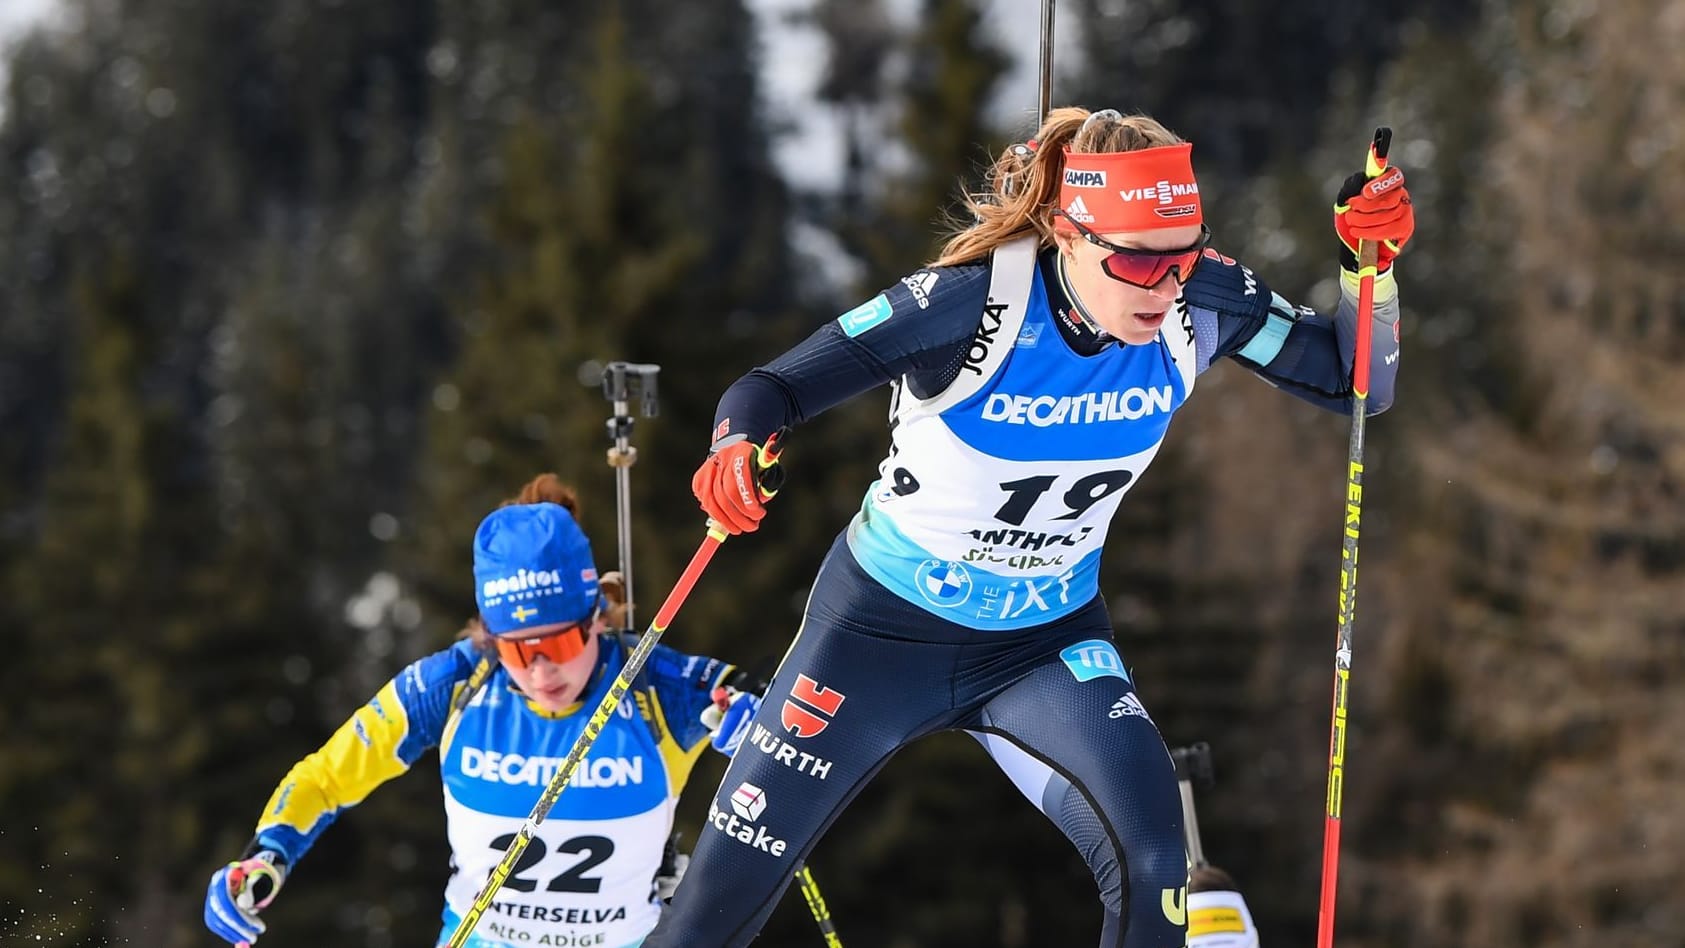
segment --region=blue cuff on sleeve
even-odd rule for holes
[[[1294,322],[1273,311],[1268,314],[1264,324],[1236,355],[1260,366],[1266,366],[1278,356],[1293,326]]]

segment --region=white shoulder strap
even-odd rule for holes
[[[1024,322],[1032,289],[1039,241],[1037,235],[1033,233],[1001,245],[992,253],[990,285],[981,318],[957,377],[946,389],[926,400],[914,399],[907,391],[905,378],[898,381],[896,395],[891,408],[891,419],[897,423],[941,413],[975,394],[997,371],[1015,344]]]
[[[1199,372],[1197,364],[1198,357],[1197,346],[1189,305],[1185,298],[1178,298],[1169,317],[1161,328],[1160,335],[1184,382],[1184,398],[1190,396]]]

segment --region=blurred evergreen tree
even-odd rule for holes
[[[830,43],[830,61],[819,95],[844,111],[849,156],[842,185],[823,206],[822,221],[865,266],[864,278],[854,292],[870,294],[934,257],[950,225],[964,213],[962,190],[977,187],[1003,142],[1000,133],[988,126],[987,107],[1010,58],[986,32],[978,4],[965,0],[925,0],[915,27],[903,37],[891,37],[876,16],[841,27],[828,4],[819,4],[819,21]],[[888,74],[895,74],[894,99],[884,99]]]
[[[423,111],[416,86],[428,13],[370,4],[311,18],[298,3],[258,13],[210,4],[71,4],[65,31],[37,35],[13,63],[3,149],[16,185],[0,193],[7,229],[6,368],[0,402],[21,463],[5,465],[8,543],[10,583],[40,591],[43,570],[63,574],[77,544],[96,544],[100,521],[127,537],[90,552],[128,575],[63,615],[56,596],[19,595],[17,624],[43,643],[75,638],[101,643],[83,672],[108,679],[104,687],[52,688],[48,706],[75,696],[79,706],[30,749],[109,747],[111,779],[8,784],[2,795],[52,792],[53,810],[88,817],[41,826],[39,870],[97,877],[100,896],[76,930],[88,940],[144,929],[149,944],[199,943],[197,893],[214,865],[237,854],[271,785],[348,709],[337,675],[347,644],[341,611],[380,548],[362,525],[394,500],[394,476],[408,461],[405,409],[438,353],[416,285],[428,277],[393,236],[412,126]],[[331,884],[334,870],[358,875],[359,860],[329,854],[311,867],[324,883],[317,901],[301,886],[296,902],[330,940],[345,927]],[[120,504],[87,489],[108,479],[121,484]],[[38,887],[12,878],[6,898]]]
[[[831,109],[841,128],[844,156],[842,177],[829,197],[809,196],[809,202],[827,218],[825,225],[838,230],[851,214],[864,213],[880,157],[881,123],[878,114],[882,107],[888,82],[886,68],[896,46],[899,31],[881,0],[815,0],[810,9],[795,15],[793,24],[813,26],[820,34],[825,44],[826,62],[815,96]]]
[[[1677,4],[1645,2],[1593,14],[1574,4],[1540,0],[1494,9],[1481,30],[1441,49],[1409,48],[1385,83],[1389,104],[1417,121],[1438,170],[1439,237],[1411,267],[1435,301],[1417,325],[1418,346],[1435,354],[1426,385],[1445,389],[1407,443],[1410,518],[1400,525],[1396,568],[1384,573],[1391,609],[1378,669],[1387,671],[1377,703],[1376,774],[1360,822],[1358,900],[1385,889],[1384,907],[1351,927],[1371,946],[1419,944],[1454,931],[1466,942],[1563,946],[1676,944],[1685,919],[1678,897],[1685,875],[1674,853],[1685,839],[1685,821],[1671,802],[1682,761],[1676,679],[1685,670],[1679,585],[1682,566],[1678,397],[1685,289],[1673,263],[1685,242],[1676,115],[1683,68],[1671,51],[1685,29]]]
[[[25,906],[21,935],[65,935],[67,944],[101,944],[116,931],[145,931],[155,944],[193,944],[199,897],[187,880],[198,878],[219,830],[213,815],[227,810],[245,776],[226,769],[247,747],[264,746],[302,693],[298,688],[269,688],[263,704],[249,699],[268,672],[294,651],[268,624],[304,619],[272,597],[266,563],[222,558],[215,515],[202,501],[203,482],[189,412],[159,384],[157,343],[142,318],[151,289],[129,248],[87,248],[71,285],[77,311],[71,375],[74,395],[45,483],[40,531],[6,576],[6,587],[22,618],[16,640],[24,662],[7,672],[31,696],[29,720],[0,734],[7,762],[0,784],[7,812],[29,814],[22,841],[28,858],[8,864],[2,884],[10,901]],[[250,574],[223,572],[228,565],[255,566]]]
[[[475,522],[536,472],[552,469],[581,489],[583,516],[602,569],[613,568],[615,524],[612,474],[605,462],[607,403],[596,385],[600,363],[616,359],[660,363],[661,417],[636,425],[632,441],[641,453],[633,474],[639,569],[654,575],[638,583],[646,614],[699,538],[681,525],[702,523],[688,489],[689,475],[705,450],[714,400],[738,370],[742,348],[790,338],[783,307],[783,192],[764,159],[764,137],[747,114],[732,118],[753,95],[752,72],[746,68],[729,77],[736,84],[663,100],[664,87],[644,81],[640,60],[655,51],[628,36],[626,12],[613,5],[592,22],[592,55],[576,64],[572,84],[582,97],[578,111],[558,116],[527,112],[499,140],[501,180],[485,218],[491,243],[470,288],[456,302],[465,332],[457,363],[435,394],[426,462],[419,476],[426,509],[441,512],[422,525],[416,573],[429,606],[430,639],[459,624],[467,606],[466,553]],[[748,59],[746,36],[735,51],[723,45],[724,33],[697,68],[720,70],[719,62]],[[708,149],[683,144],[697,136],[711,141]]]
[[[1330,0],[1312,0],[1286,5],[1263,2],[1200,4],[1169,0],[1121,3],[1110,0],[1077,0],[1067,12],[1079,24],[1073,31],[1080,69],[1058,85],[1079,105],[1152,113],[1196,145],[1196,164],[1203,178],[1218,168],[1225,175],[1251,175],[1264,165],[1296,154],[1319,135],[1320,110],[1342,85],[1368,90],[1410,30],[1400,28],[1400,18],[1377,15],[1372,9]],[[1412,24],[1433,23],[1451,31],[1477,22],[1479,6],[1448,0],[1413,4],[1407,19]]]

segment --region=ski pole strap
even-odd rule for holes
[[[790,431],[789,427],[781,427],[770,436],[765,443],[754,450],[754,461],[756,469],[756,482],[762,501],[771,500],[783,486],[786,478],[785,472],[779,461],[784,448],[784,443]]]
[[[284,880],[286,869],[285,865],[276,865],[277,854],[271,851],[265,851],[260,854],[229,864],[228,885],[238,907],[249,912],[260,911],[272,903]]]
[[[460,713],[484,685],[498,664],[490,656],[482,656],[466,683],[453,698],[447,720]]]

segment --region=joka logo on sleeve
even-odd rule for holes
[[[781,711],[781,723],[785,729],[799,738],[808,738],[818,735],[826,729],[846,696],[842,693],[828,689],[804,674],[798,674],[796,682],[791,691],[791,697],[784,702]]]

